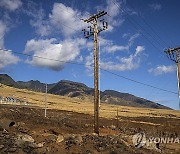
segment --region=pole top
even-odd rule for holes
[[[99,12],[99,13],[94,15],[89,18],[84,20],[84,22],[87,22],[88,23],[94,20],[95,19],[107,14],[107,12],[103,11]]]
[[[166,50],[165,49],[165,53],[172,53],[172,52],[180,50],[180,47],[175,47],[177,48],[170,48]]]

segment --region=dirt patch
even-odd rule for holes
[[[152,136],[157,137],[167,136],[176,138],[180,137],[180,119],[173,117],[169,118],[161,117],[139,117],[133,118],[119,117],[119,120],[115,119],[100,118],[100,135],[93,134],[93,116],[86,114],[60,110],[47,110],[47,118],[44,117],[44,110],[39,107],[16,106],[6,105],[0,105],[0,121],[5,118],[14,122],[12,126],[7,129],[0,126],[0,153],[103,153],[107,154],[112,153],[157,153],[161,152],[169,154],[170,153],[177,153],[180,151],[179,144],[168,144],[152,145],[149,147],[144,146],[140,148],[137,148],[133,145],[132,140],[133,135],[140,132],[144,132],[148,138]]]

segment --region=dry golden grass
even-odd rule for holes
[[[119,116],[128,117],[137,117],[141,116],[146,117],[155,117],[176,118],[180,118],[180,112],[178,111],[172,110],[156,109],[142,108],[130,107],[107,104],[102,103],[100,109],[100,115],[101,117],[110,118],[114,118],[116,117],[117,109],[118,107],[119,115]],[[60,96],[49,94],[47,95],[48,109],[54,109],[70,111],[89,114],[93,114],[93,108],[94,110],[93,104],[94,103],[89,100],[83,100],[76,98],[71,98],[64,96]],[[0,88],[0,96],[7,97],[11,97],[18,98],[22,100],[29,102],[29,106],[35,106],[44,107],[44,98],[45,94],[43,93],[35,92],[22,89],[18,89],[14,88],[3,85]]]

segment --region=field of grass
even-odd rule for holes
[[[126,117],[154,117],[175,118],[180,118],[180,113],[179,111],[171,110],[157,109],[141,108],[131,107],[121,106],[109,104],[101,103],[100,110],[100,115],[101,117],[110,118],[115,118],[117,113],[117,107],[119,116]],[[71,98],[64,96],[60,96],[49,94],[47,94],[48,109],[56,109],[75,112],[88,114],[92,115],[94,109],[93,102],[87,99],[86,100],[82,100],[77,98]],[[0,88],[0,96],[5,97],[10,97],[17,98],[24,101],[28,102],[29,106],[38,106],[43,108],[44,106],[45,94],[43,93],[35,92],[22,89],[18,89],[11,87],[3,85]]]

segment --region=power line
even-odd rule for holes
[[[34,55],[31,55],[23,53],[13,51],[5,50],[3,51],[6,51],[11,52],[17,54],[26,56],[31,57],[39,58],[42,59],[55,61],[65,63],[76,65],[87,66],[94,67],[93,65],[89,65],[81,63],[77,63],[73,62],[62,61],[58,60],[45,57],[38,56]],[[142,85],[157,89],[162,91],[169,92],[174,94],[178,94],[177,93],[167,90],[153,86],[131,79],[117,74],[101,68],[100,69],[112,74],[121,78],[123,78],[130,81],[135,82]],[[148,40],[150,44],[154,47],[159,51],[160,51],[146,36],[142,33],[141,33],[144,37],[144,38]],[[62,23],[62,25],[66,27],[71,29],[76,32],[80,30],[75,30],[75,29],[71,27],[66,25],[67,24]],[[124,12],[124,10],[122,10],[118,4],[114,1],[112,2]],[[137,28],[137,27],[128,17],[128,19],[135,27],[136,30]],[[67,11],[65,12],[69,12],[69,13],[71,12]],[[2,49],[0,49],[0,50],[4,50]],[[78,18],[80,19],[79,16]]]
[[[29,57],[33,57],[42,59],[47,60],[59,62],[63,63],[67,63],[75,65],[80,65],[85,66],[83,65],[94,67],[92,65],[88,65],[81,63],[70,62],[64,61],[59,60],[50,58],[44,57],[33,55],[28,54],[24,53],[22,53],[14,51],[4,49],[0,49],[0,51],[5,51],[14,53],[19,55],[23,55]]]
[[[145,32],[149,35],[156,40],[157,40],[157,39],[153,37],[150,33],[145,30],[145,28],[144,28],[139,24],[137,23],[133,20],[132,20],[127,16],[128,21],[133,25],[134,25],[133,29],[134,27],[137,31],[138,29],[139,28],[135,25],[137,25]],[[145,35],[140,31],[141,34],[153,47],[167,58],[155,44]],[[77,30],[63,23],[62,24],[62,25],[73,30],[74,32],[78,32],[80,30]],[[126,12],[127,11],[125,11],[113,0],[113,2],[121,11],[126,13],[128,15]],[[156,41],[157,45],[158,43],[163,49],[164,47],[165,46],[161,46],[163,45],[158,42],[160,41]],[[82,19],[81,18],[77,16],[77,18],[79,18],[82,23]],[[72,13],[66,10],[63,11],[66,11],[68,13],[72,14]],[[156,32],[151,28],[154,33]],[[160,38],[161,42],[163,40],[158,36]],[[80,36],[81,38],[81,35],[77,35]],[[146,23],[147,25],[149,24],[147,23]],[[164,43],[167,45],[165,42]],[[156,35],[158,35],[157,33]],[[150,28],[150,25],[149,26]]]
[[[146,37],[141,31],[142,36],[155,48],[159,51],[161,52],[162,51],[158,49],[151,41],[151,39],[150,41],[148,37]],[[63,26],[73,30],[74,32],[78,32],[80,30],[77,30],[63,23],[61,23],[62,25]],[[119,5],[114,1],[113,2],[114,4],[122,10],[122,12],[126,12],[125,11],[121,9]],[[135,24],[134,25],[135,21],[132,22],[129,18],[130,17],[127,17],[129,22],[131,22],[134,26]],[[63,10],[66,12],[73,15],[73,13],[72,13],[67,10]],[[142,30],[143,28],[145,32],[146,32],[144,28],[140,25],[136,23],[138,26],[142,27]],[[76,17],[80,19],[81,22],[82,19],[78,16]],[[137,30],[137,26],[133,27]]]
[[[151,30],[164,44],[169,46],[169,44],[161,38],[158,34],[157,32],[156,34],[156,32],[149,23],[145,20],[141,14],[139,14],[139,16],[142,20]],[[134,4],[133,6],[132,2],[131,5],[129,1],[125,1],[134,9],[135,9]],[[174,43],[174,41],[170,38],[169,38],[172,43]],[[163,31],[163,33],[167,34],[166,31]]]
[[[137,23],[133,20],[132,20],[127,16],[127,20],[133,25],[130,26],[135,25],[132,27],[136,29],[137,31],[138,29],[137,25],[138,26],[141,28],[139,29],[141,29],[152,37],[152,35],[144,29],[141,25]],[[140,31],[140,32],[145,39],[155,48],[162,54],[163,54],[164,57],[164,55],[160,49],[145,35]],[[119,5],[120,4],[118,4],[113,0],[113,2],[123,13],[124,11],[126,15],[128,15]],[[164,48],[161,44],[159,44],[158,40],[156,43],[160,45],[160,46]]]
[[[105,71],[106,72],[110,73],[118,77],[131,81],[145,86],[160,90],[166,92],[168,92],[174,94],[179,94],[175,92],[174,92],[164,89],[154,86],[141,82],[127,77],[117,74],[107,70],[101,68],[101,70]]]
[[[151,41],[147,36],[146,38],[146,34],[145,36],[142,32],[140,32],[145,39],[155,48],[159,51],[161,52],[159,53],[162,53],[161,50],[158,49]],[[63,26],[73,30],[74,32],[78,32],[80,30],[77,30],[63,23],[61,23],[62,25]],[[135,26],[135,21],[131,21],[129,17],[127,17],[128,21],[132,23],[135,27],[134,27],[137,31],[138,29],[136,25]],[[114,1],[112,2],[118,7],[124,12],[125,12],[125,11],[121,9],[119,5]],[[147,32],[146,32],[144,28],[140,25],[136,23],[137,25],[141,27],[142,30],[143,28],[146,33],[149,33]],[[66,10],[63,10],[66,12],[70,14],[72,14],[72,13]],[[81,19],[82,20],[81,18],[77,16],[77,18],[79,18],[82,23]],[[80,36],[81,38],[81,35],[77,35]],[[150,33],[149,35],[151,35]]]
[[[156,36],[161,42],[162,40],[162,42],[166,47],[166,45],[169,46],[169,44],[162,39],[156,32],[148,22],[143,18],[141,14],[139,14],[139,16],[142,20],[151,30]],[[131,5],[130,2],[126,1],[134,10],[134,7],[131,2]]]
[[[121,75],[115,73],[108,70],[104,69],[100,67],[100,69],[104,71],[120,78],[122,78],[135,83],[140,84],[144,86],[145,86],[159,90],[170,93],[174,94],[178,94],[178,93],[168,90],[161,88],[148,84],[132,79]],[[48,58],[44,57],[31,55],[29,54],[21,53],[9,50],[0,49],[0,51],[5,51],[17,54],[26,56],[30,57],[34,57],[47,60],[55,61],[69,64],[78,65],[85,66],[94,67],[94,65],[89,65],[82,63],[71,62],[63,61],[55,59]]]
[[[159,42],[155,42],[158,44],[162,47],[163,47],[162,43],[163,44],[166,46],[169,46],[169,44],[162,39],[161,38],[155,31],[146,21],[142,16],[139,17],[141,17],[143,22],[147,25],[156,36],[159,40],[158,40],[152,35],[148,31],[147,32],[145,28],[138,23],[137,24],[133,18],[132,20],[132,22],[128,16],[127,17],[128,21],[132,23],[135,27],[137,30],[137,26],[135,25],[137,25],[142,29],[150,36]],[[147,39],[151,45],[157,49],[157,50],[161,52],[162,55],[162,52],[150,41],[148,37],[146,37],[141,31],[141,33],[145,39]],[[124,12],[127,14],[126,12],[121,9],[123,8],[120,8],[120,7],[117,3],[113,1],[114,4],[118,7]],[[147,84],[143,84],[146,86],[147,86]],[[179,93],[175,93],[174,92],[172,93],[177,94]],[[172,39],[171,42],[173,42]],[[154,88],[154,87],[155,86],[151,87]],[[155,88],[158,89],[160,88]],[[162,90],[161,87],[160,89]]]

